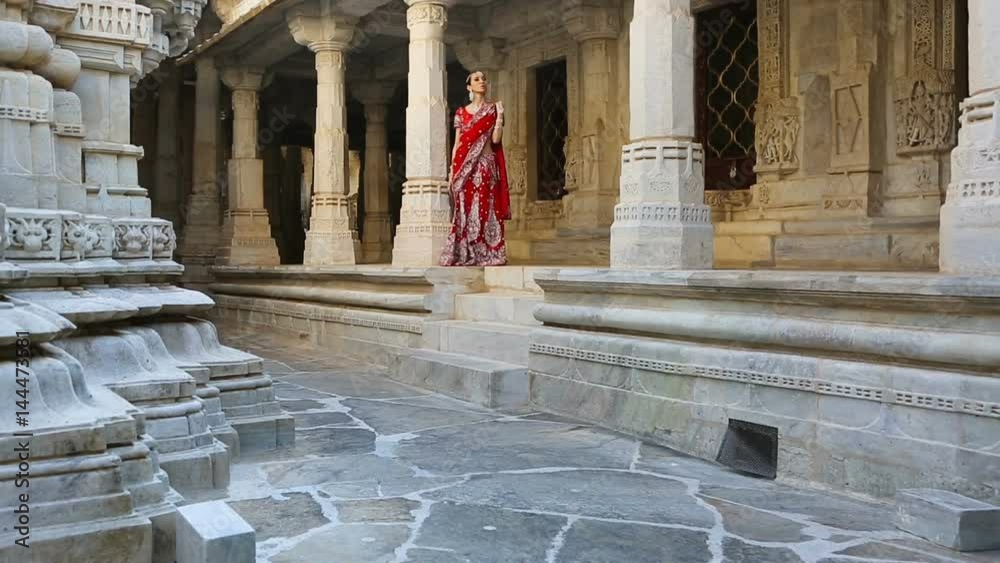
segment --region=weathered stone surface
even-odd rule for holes
[[[256,531],[258,543],[274,537],[293,537],[330,522],[324,515],[320,506],[308,493],[286,493],[287,500],[279,500],[272,498],[238,501],[229,501],[229,506],[242,516]]]
[[[1000,550],[1000,507],[989,504],[946,491],[930,489],[912,489],[899,491],[896,498],[897,510],[895,523],[899,528],[940,545],[961,551]]]
[[[426,429],[466,424],[496,418],[496,415],[479,414],[426,407],[421,407],[361,400],[346,400],[341,404],[350,408],[353,415],[362,419],[380,434],[388,435],[406,432],[419,432]]]
[[[689,563],[707,563],[713,559],[708,547],[708,534],[698,531],[596,521],[582,520],[573,523],[565,535],[565,540],[556,560],[560,562],[619,563],[625,560],[637,563],[660,563],[666,561],[673,561]]]
[[[933,556],[879,542],[868,542],[862,544],[853,546],[836,552],[835,555],[839,555],[869,559],[925,563],[940,563],[941,559]]]
[[[753,541],[775,543],[795,543],[812,539],[803,533],[804,525],[769,513],[744,506],[710,498],[703,498],[721,514],[726,532],[739,537]]]
[[[628,468],[635,444],[630,440],[582,426],[553,424],[541,425],[520,421],[483,423],[469,427],[433,430],[422,433],[417,437],[399,444],[397,452],[400,459],[418,466],[425,470],[442,474],[459,474],[468,472],[575,466]],[[509,456],[510,448],[516,446],[520,451],[518,456]]]
[[[421,506],[419,502],[400,498],[389,498],[385,499],[374,499],[343,501],[335,503],[339,521],[346,523],[378,522],[379,523],[411,522],[415,519],[412,512]]]
[[[331,372],[318,371],[303,375],[293,375],[282,377],[284,381],[312,389],[345,397],[377,399],[385,399],[411,397],[430,394],[429,392],[395,382],[373,374],[369,374],[349,372]]]
[[[180,507],[177,512],[177,563],[250,563],[256,559],[255,533],[253,528],[225,503],[220,501],[215,501]]]
[[[411,471],[393,460],[372,455],[360,455],[358,456],[341,456],[268,465],[264,470],[268,483],[275,487],[282,488],[298,487],[326,483],[375,481],[376,476],[381,479],[402,478],[413,476]]]
[[[557,516],[519,513],[488,506],[472,506],[444,502],[433,505],[429,516],[422,526],[418,546],[449,550],[471,561],[487,561],[499,563],[519,563],[525,561],[544,561],[548,549],[553,539],[567,520]]]
[[[326,405],[318,401],[309,399],[295,399],[291,400],[280,400],[281,407],[287,411],[296,412],[320,409],[324,408]]]
[[[316,428],[298,431],[296,442],[293,446],[272,451],[257,452],[244,456],[257,461],[290,459],[310,456],[357,455],[374,452],[375,446],[375,435],[366,429],[358,428]]]
[[[802,563],[802,559],[793,551],[787,548],[776,548],[756,546],[731,538],[725,538],[723,542],[723,553],[728,563],[755,563],[759,562],[776,563]]]
[[[309,413],[297,413],[295,416],[296,422],[296,426],[304,430],[324,426],[332,425],[353,424],[354,420],[348,414],[339,412],[313,412]]]
[[[316,533],[289,550],[272,557],[271,563],[316,563],[320,553],[325,560],[332,561],[376,563],[392,563],[395,559],[395,550],[406,541],[410,532],[409,527],[402,525],[375,525],[360,524],[341,526]]]
[[[885,512],[881,507],[829,496],[818,492],[803,490],[762,491],[750,489],[739,489],[713,486],[701,488],[701,494],[706,497],[721,499],[765,510],[803,515],[814,522],[842,530],[853,531],[873,531],[886,529]]]
[[[710,529],[715,523],[714,516],[687,493],[687,485],[676,480],[623,472],[578,470],[547,473],[477,476],[460,485],[427,494],[428,498],[445,499],[457,502],[481,505],[503,505],[510,508],[540,512],[574,514],[597,518],[661,524],[674,524]],[[650,497],[673,499],[670,503],[656,504],[648,502]]]

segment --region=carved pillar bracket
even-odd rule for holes
[[[393,253],[393,264],[399,266],[430,266],[438,264],[441,252],[450,229],[450,201],[448,180],[449,138],[448,128],[450,124],[445,83],[446,47],[443,40],[450,2],[410,0],[406,16],[407,26],[410,31],[409,55],[408,94],[406,114],[406,176],[401,213],[401,222],[397,229]]]
[[[345,72],[347,51],[354,36],[357,19],[333,12],[328,4],[298,6],[286,13],[287,24],[295,41],[314,52],[317,77],[317,100],[315,140],[314,189],[311,205],[310,220],[306,241],[304,262],[312,265],[335,264],[355,265],[360,251],[357,231],[351,219],[351,203],[349,196],[348,146]]]
[[[611,229],[611,264],[613,268],[683,269],[710,269],[713,262],[713,229],[710,219],[710,208],[704,204],[704,153],[702,147],[694,141],[693,57],[694,23],[689,0],[636,0],[630,31],[630,133],[633,140],[622,148],[622,172],[620,182],[620,203],[614,208],[614,223]]]
[[[962,105],[963,111],[958,143],[952,154],[952,181],[947,191],[946,204],[941,208],[940,239],[940,268],[943,273],[1000,276],[1000,157],[1000,65],[996,56],[1000,51],[1000,18],[996,17],[996,6],[993,0],[969,0],[969,87],[971,95]]]
[[[229,208],[224,215],[222,234],[222,245],[217,253],[216,263],[222,265],[275,265],[280,262],[276,245],[271,236],[268,213],[264,206],[263,163],[257,152],[259,92],[271,80],[262,68],[244,66],[223,68],[221,79],[232,91],[233,127],[233,142],[232,157],[227,164],[228,176]]]
[[[365,139],[364,186],[364,235],[362,243],[363,260],[367,263],[387,263],[391,261],[391,218],[389,214],[389,176],[386,119],[389,104],[396,89],[397,83],[389,81],[364,81],[351,88],[352,93],[364,106],[366,129]]]

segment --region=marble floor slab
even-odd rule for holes
[[[302,342],[221,325],[224,343],[263,356],[276,381],[275,391],[284,408],[297,417],[297,440],[292,448],[245,457],[234,463],[232,481],[224,499],[258,530],[258,563],[710,563],[1000,562],[1000,553],[960,554],[936,547],[892,527],[892,507],[740,475],[717,465],[571,420],[530,411],[494,411],[388,380],[376,368],[310,348]]]

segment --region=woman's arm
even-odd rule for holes
[[[497,120],[492,132],[492,143],[495,145],[500,144],[502,140],[503,128],[504,110],[502,102],[496,102],[497,116]]]

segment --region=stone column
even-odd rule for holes
[[[287,23],[295,41],[307,47],[314,53],[317,77],[317,105],[316,116],[314,182],[310,222],[306,239],[304,263],[308,265],[343,264],[352,265],[357,262],[360,245],[355,227],[350,220],[350,210],[347,154],[348,150],[345,63],[346,52],[353,37],[357,19],[333,13],[325,6],[303,6],[287,12]]]
[[[222,70],[222,80],[232,91],[233,123],[233,142],[232,157],[228,162],[229,207],[224,216],[221,246],[218,250],[216,263],[224,265],[276,265],[280,263],[275,242],[271,236],[268,214],[264,206],[263,185],[263,162],[258,157],[257,149],[259,92],[265,84],[265,71],[252,67],[232,67]]]
[[[200,58],[196,63],[194,146],[192,167],[193,187],[186,203],[185,216],[186,220],[179,245],[179,254],[185,266],[185,279],[189,281],[206,282],[211,281],[206,268],[214,262],[216,250],[220,243],[220,188],[225,184],[221,180],[218,166],[219,118],[220,113],[219,94],[220,78],[213,58]]]
[[[969,35],[968,44],[970,97],[964,102],[958,146],[952,152],[952,181],[948,188],[945,205],[941,209],[940,236],[940,271],[951,274],[1000,276],[1000,18],[995,14],[997,6],[993,0],[969,0]]]
[[[437,264],[450,228],[451,211],[448,181],[449,149],[448,143],[450,122],[445,85],[446,48],[443,39],[447,18],[447,4],[439,1],[408,0],[407,26],[410,31],[408,87],[408,103],[406,111],[406,172],[407,180],[404,184],[400,224],[397,228],[393,251],[393,264],[397,266],[432,266]]]
[[[178,227],[179,211],[177,141],[178,130],[180,81],[177,69],[172,65],[166,66],[161,65],[160,72],[162,77],[158,92],[156,129],[155,196],[152,200],[154,216],[169,220]]]
[[[615,184],[618,157],[622,143],[616,111],[616,99],[619,86],[616,42],[620,26],[620,5],[604,0],[563,0],[563,23],[579,46],[580,99],[580,132],[573,150],[579,160],[575,183],[567,185],[568,193],[565,200],[566,218],[572,226],[580,228],[607,228],[613,223],[615,205],[618,200],[618,190]]]
[[[389,178],[386,119],[389,103],[397,86],[394,82],[369,81],[352,88],[353,96],[364,104],[366,125],[363,181],[364,199],[364,223],[362,247],[364,262],[383,264],[391,262],[392,237],[389,210]]]
[[[620,202],[615,208],[615,219],[611,231],[611,264],[613,268],[686,269],[709,269],[713,262],[713,228],[710,221],[710,210],[704,203],[704,155],[702,147],[694,142],[693,57],[694,18],[691,13],[691,0],[636,0],[630,30],[630,143],[622,148],[622,170],[620,182]]]

